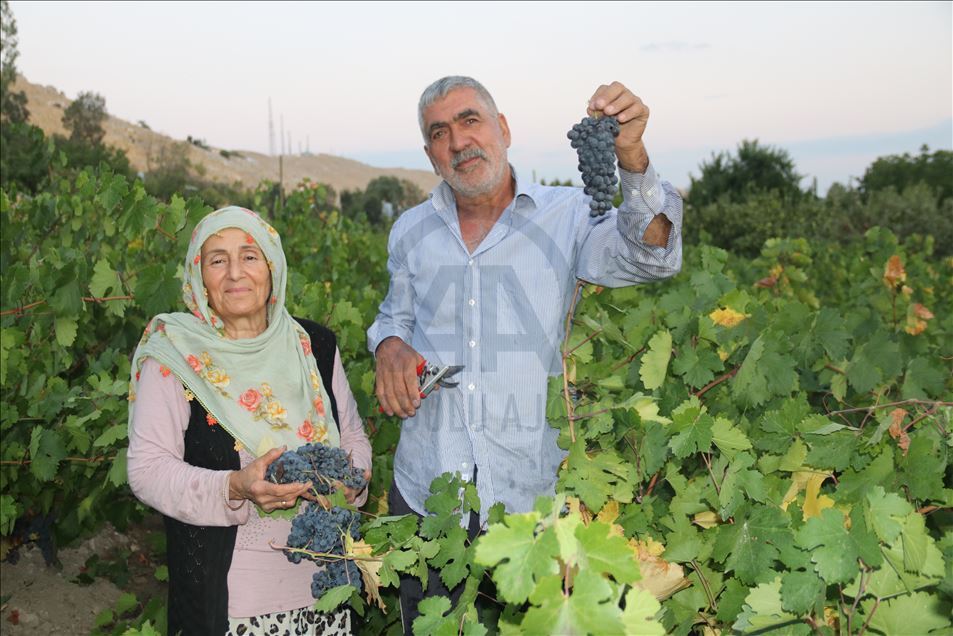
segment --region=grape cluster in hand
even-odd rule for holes
[[[335,491],[338,484],[358,490],[363,489],[367,482],[362,470],[351,465],[347,452],[315,442],[284,453],[268,467],[265,478],[275,483],[302,483],[310,481],[318,494],[327,495]],[[300,549],[328,555],[345,555],[345,535],[359,540],[360,515],[356,512],[342,507],[333,507],[328,510],[310,503],[293,519],[291,531],[287,540],[287,548]],[[285,554],[290,561],[297,564],[304,559],[323,563],[327,566],[313,574],[311,590],[314,597],[319,598],[330,588],[348,584],[362,590],[360,571],[351,559],[315,556],[286,549]]]
[[[352,466],[348,453],[340,448],[326,446],[318,442],[304,445],[295,450],[286,451],[267,468],[266,479],[275,483],[301,483],[312,482],[318,494],[327,495],[334,491],[332,481],[340,481],[347,487],[357,490],[363,489],[367,482],[362,469]]]
[[[602,118],[586,117],[579,123],[574,125],[567,135],[571,142],[571,146],[576,149],[579,161],[578,168],[582,176],[585,187],[585,193],[591,196],[590,207],[590,216],[594,217],[602,215],[612,208],[612,201],[615,195],[617,182],[616,169],[615,140],[619,133],[619,124],[615,117],[607,116]]]

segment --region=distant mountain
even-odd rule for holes
[[[339,193],[343,190],[363,189],[374,178],[387,175],[409,180],[428,193],[438,182],[438,176],[425,171],[400,168],[378,168],[353,160],[326,154],[309,155],[285,156],[283,163],[284,183],[286,188],[292,187],[305,178],[332,186]],[[239,181],[245,186],[254,187],[263,179],[279,181],[279,158],[250,151],[228,151],[228,158],[217,148],[204,149],[188,143],[188,159],[194,165],[204,167],[205,178],[230,184]],[[165,147],[184,142],[110,115],[105,123],[105,144],[125,150],[133,169],[146,172]],[[31,123],[43,129],[46,134],[67,134],[61,122],[63,111],[72,101],[54,87],[33,84],[19,75],[12,90],[23,90],[27,96]]]

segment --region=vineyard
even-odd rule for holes
[[[512,515],[494,506],[486,532],[470,544],[460,518],[481,505],[472,486],[449,474],[433,482],[427,520],[387,515],[386,497],[400,422],[377,414],[372,357],[366,350],[365,333],[387,288],[386,229],[355,221],[328,207],[324,187],[305,182],[270,220],[282,236],[289,265],[289,311],[329,325],[336,333],[346,369],[373,446],[374,468],[360,541],[347,546],[366,579],[363,593],[350,586],[335,587],[317,602],[325,610],[349,602],[362,617],[363,633],[400,633],[395,591],[399,572],[426,577],[429,564],[449,587],[464,582],[463,598],[455,608],[445,596],[425,600],[413,629],[420,634],[550,633],[569,634],[941,634],[953,626],[953,257],[935,255],[931,237],[899,240],[889,229],[875,228],[845,246],[793,238],[768,240],[753,259],[706,245],[687,245],[682,274],[661,284],[612,290],[580,284],[562,350],[563,374],[550,379],[547,415],[568,455],[560,469],[557,496],[539,499],[533,512]],[[159,202],[126,177],[86,169],[33,195],[5,189],[0,194],[0,383],[2,390],[0,465],[0,526],[4,558],[33,542],[50,554],[110,524],[121,532],[153,513],[137,502],[126,487],[127,395],[131,355],[148,319],[156,313],[180,309],[181,263],[192,228],[210,209],[196,199]],[[104,621],[98,633],[163,633],[164,616],[155,611],[129,620]]]

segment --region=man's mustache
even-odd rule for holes
[[[456,169],[461,163],[474,158],[479,158],[485,160],[487,159],[487,155],[480,149],[475,147],[466,149],[458,153],[454,154],[451,160],[451,168]]]

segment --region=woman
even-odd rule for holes
[[[311,593],[312,561],[294,564],[269,544],[283,545],[289,533],[294,509],[309,492],[310,484],[276,484],[263,480],[267,467],[285,449],[316,441],[348,450],[354,463],[370,476],[371,451],[343,370],[333,333],[315,323],[291,317],[285,308],[286,262],[278,234],[255,213],[232,206],[208,214],[194,230],[186,259],[183,296],[190,313],[159,314],[149,324],[133,358],[130,404],[128,466],[129,483],[137,498],[165,514],[169,568],[169,634],[350,633],[350,614],[345,609],[329,615],[314,613]],[[355,505],[363,505],[367,494],[347,490],[346,495]],[[283,512],[284,519],[267,515],[275,511]]]

